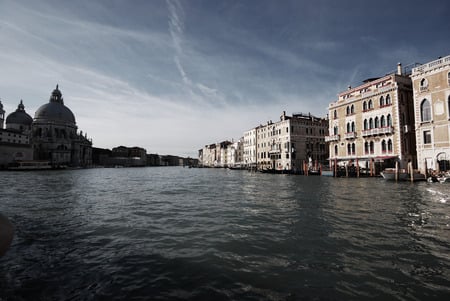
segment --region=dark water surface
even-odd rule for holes
[[[338,179],[314,176],[310,177],[262,174],[218,169],[167,168],[100,169],[41,172],[0,172],[0,211],[16,225],[16,235],[9,251],[0,260],[0,300],[248,300],[450,300],[450,184],[385,182],[381,179]]]

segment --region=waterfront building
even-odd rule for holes
[[[256,168],[256,162],[257,164],[256,155],[256,132],[257,132],[256,128],[254,128],[244,132],[243,141],[243,157],[242,161],[245,166],[249,168]]]
[[[409,76],[403,72],[401,64],[398,64],[396,72],[377,78],[366,79],[363,84],[339,93],[337,100],[329,104],[329,134],[325,141],[329,143],[330,165],[349,166],[356,166],[359,173],[360,168],[373,175],[385,167],[394,167],[397,161],[400,167],[406,168],[409,160],[415,165],[416,159],[414,125],[414,113],[412,89],[412,83]]]
[[[52,93],[48,103],[43,105],[35,112],[35,116],[31,126],[32,131],[31,138],[33,146],[35,160],[42,160],[49,161],[52,166],[59,166],[63,165],[79,167],[92,166],[92,140],[88,139],[86,133],[84,136],[82,131],[78,132],[74,114],[68,107],[64,105],[62,94],[57,85]]]
[[[328,122],[327,118],[318,118],[310,114],[296,113],[288,117],[284,111],[278,122],[267,121],[267,124],[256,127],[257,168],[261,170],[271,169],[274,170],[282,170],[298,172],[304,172],[308,169],[317,169],[319,164],[325,163],[328,156],[328,149],[325,143],[325,136],[327,132]]]
[[[424,173],[429,170],[436,171],[445,171],[450,170],[450,55],[413,68],[411,76],[413,86],[414,96],[415,125],[416,131],[418,167],[420,171]]]
[[[243,163],[243,146],[244,148],[243,137],[239,140],[234,142],[233,141],[229,144],[226,147],[226,160],[223,164],[227,167],[240,167]]]
[[[243,158],[243,144],[241,140],[234,142],[227,141],[206,145],[198,151],[199,165],[203,167],[231,167],[241,163]]]
[[[3,105],[0,101],[0,168],[5,168],[12,163],[19,160],[33,160],[33,155],[32,146],[30,143],[29,135],[32,121],[32,117],[26,113],[22,100],[21,100],[16,111],[9,114],[6,119],[6,125],[5,122],[5,112],[3,108]],[[7,128],[3,128],[5,124]]]

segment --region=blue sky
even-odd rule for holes
[[[124,1],[64,0],[18,1],[0,0],[0,98],[8,114],[15,110],[22,98],[27,112],[33,116],[37,108],[48,101],[51,92],[58,83],[66,104],[75,114],[78,127],[92,137],[95,147],[110,148],[120,145],[145,147],[148,153],[170,154],[196,157],[198,150],[205,144],[240,138],[243,132],[269,120],[277,120],[282,112],[310,112],[317,116],[326,116],[328,103],[337,100],[337,94],[351,85],[357,85],[366,78],[380,76],[396,69],[396,64],[424,63],[450,54],[450,1],[391,1],[261,0],[174,0]]]

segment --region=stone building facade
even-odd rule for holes
[[[414,100],[415,122],[417,146],[417,155],[418,167],[421,172],[430,171],[446,171],[450,170],[450,55],[419,66],[413,69],[411,75],[414,93]]]
[[[304,172],[306,168],[312,169],[316,168],[319,163],[326,163],[328,156],[328,149],[325,143],[325,138],[328,127],[328,120],[325,118],[320,118],[307,114],[298,113],[288,117],[284,111],[278,122],[269,121],[267,124],[256,127],[256,136],[257,168],[261,170],[271,169],[274,170],[282,170],[298,172]],[[309,167],[304,167],[305,163],[309,164]]]
[[[397,72],[378,78],[372,78],[367,80],[361,85],[339,93],[337,100],[329,105],[329,134],[325,139],[329,143],[330,165],[338,165],[342,166],[349,165],[359,167],[373,175],[380,172],[382,168],[395,166],[396,162],[405,169],[409,161],[416,162],[414,123],[414,116],[412,86],[411,80],[408,75],[403,73],[401,64],[398,64]]]

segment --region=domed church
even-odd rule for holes
[[[57,85],[51,94],[49,102],[43,105],[35,112],[35,116],[31,126],[31,139],[33,146],[33,154],[34,160],[45,160],[50,162],[52,166],[65,166],[84,167],[92,165],[92,141],[85,136],[81,131],[77,134],[77,127],[74,115],[70,109],[64,105],[62,94]]]

